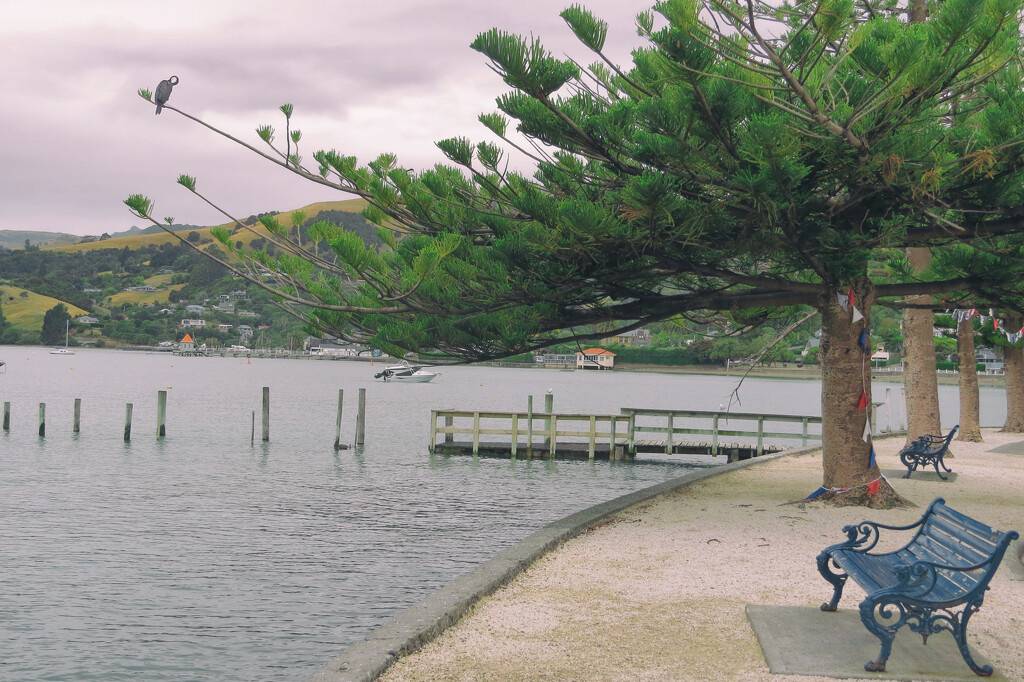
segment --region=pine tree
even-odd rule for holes
[[[634,51],[632,69],[615,66],[602,52],[607,26],[577,5],[561,13],[574,34],[597,58],[591,66],[554,58],[537,42],[492,29],[472,43],[512,89],[481,122],[507,146],[458,138],[437,143],[452,164],[412,173],[386,153],[365,166],[337,151],[318,151],[314,170],[275,146],[272,125],[257,131],[271,152],[253,151],[312,181],[363,197],[388,249],[378,252],[336,226],[321,222],[310,228],[310,240],[328,242],[344,269],[288,240],[287,227],[264,218],[279,254],[238,253],[226,228],[216,235],[256,282],[272,271],[284,305],[309,306],[312,325],[394,351],[432,351],[467,360],[491,359],[578,338],[585,325],[611,324],[614,332],[707,310],[727,311],[740,325],[754,325],[803,305],[821,313],[824,440],[823,488],[858,499],[880,476],[864,434],[868,411],[858,406],[871,395],[868,334],[873,304],[909,296],[967,291],[996,298],[1012,278],[989,270],[944,278],[911,272],[902,250],[1024,231],[1020,193],[1024,123],[1016,0],[946,0],[926,23],[909,25],[895,3],[837,0],[781,6],[668,0],[636,18],[646,45]],[[532,175],[507,171],[506,147],[516,147],[510,121],[532,144],[517,147],[536,164]],[[137,194],[125,201],[134,212],[153,221],[149,199]],[[195,178],[181,175],[178,182],[198,194]]]

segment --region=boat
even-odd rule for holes
[[[66,331],[65,346],[59,346],[51,349],[50,354],[74,355],[76,352],[68,348],[69,334],[69,325],[70,321],[66,319]]]
[[[393,381],[408,383],[425,383],[430,381],[436,377],[437,373],[431,371],[420,365],[411,365],[405,359],[395,365],[387,366],[380,372],[375,374],[375,378],[381,379],[386,382]]]

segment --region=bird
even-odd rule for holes
[[[173,76],[160,82],[156,88],[155,95],[156,109],[155,113],[160,114],[164,104],[167,102],[171,94],[173,86],[177,85],[179,81],[178,76]]]

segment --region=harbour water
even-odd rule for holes
[[[550,388],[556,411],[615,413],[622,407],[711,410],[726,402],[737,378],[675,374],[452,367],[428,385],[374,382],[375,366],[352,361],[191,358],[101,350],[79,350],[75,356],[50,355],[42,348],[0,347],[0,401],[12,403],[10,432],[0,432],[0,680],[300,680],[376,625],[551,521],[605,500],[682,475],[688,467],[712,465],[710,458],[653,458],[630,463],[430,456],[427,450],[430,409],[524,410],[530,394],[538,410]],[[741,411],[819,415],[820,391],[817,382],[747,378],[740,391]],[[352,443],[358,388],[367,388],[366,447],[335,452],[333,448],[338,389],[345,391],[342,443]],[[1000,425],[1006,413],[1002,388],[982,388],[983,425]],[[263,386],[271,387],[270,442],[260,442],[260,412]],[[157,391],[168,391],[167,437],[155,438]],[[956,386],[940,387],[944,422],[956,421]],[[123,443],[125,404],[134,403],[132,442]],[[71,434],[74,399],[82,398],[82,432]],[[46,403],[46,436],[37,436],[38,403]],[[877,383],[874,400],[884,400],[885,384]],[[256,412],[256,444],[250,444]]]

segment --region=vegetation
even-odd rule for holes
[[[864,364],[875,301],[895,304],[907,296],[941,294],[952,300],[1002,301],[1016,294],[1020,278],[956,246],[957,241],[1016,258],[1020,248],[998,239],[1024,230],[1020,215],[1024,106],[1016,0],[949,0],[933,7],[929,22],[908,25],[899,3],[840,0],[777,6],[668,0],[636,18],[645,45],[634,51],[631,70],[614,65],[602,52],[606,26],[577,5],[561,14],[582,45],[597,57],[590,67],[549,55],[538,42],[492,30],[472,43],[513,90],[498,100],[499,113],[481,115],[481,123],[511,146],[510,118],[534,146],[523,150],[536,165],[532,177],[507,171],[504,148],[455,138],[437,143],[453,164],[412,174],[387,153],[366,165],[335,151],[318,151],[311,169],[297,155],[274,146],[274,127],[257,130],[271,151],[252,150],[310,181],[362,197],[389,250],[377,252],[328,221],[311,227],[313,242],[330,244],[332,259],[309,249],[272,218],[262,221],[277,252],[239,250],[226,227],[213,233],[252,282],[272,271],[280,299],[321,328],[398,352],[410,350],[472,360],[497,357],[672,319],[696,319],[709,310],[726,312],[738,329],[750,329],[808,306],[820,314],[824,333],[818,355],[823,371],[824,487],[834,492],[882,481],[862,435],[866,417],[856,404],[871,385]],[[944,266],[916,273],[903,255],[908,247],[932,247]],[[126,202],[137,215],[157,223],[147,198],[135,194]],[[181,175],[179,183],[199,195],[196,179]],[[281,107],[291,131],[292,106]]]

